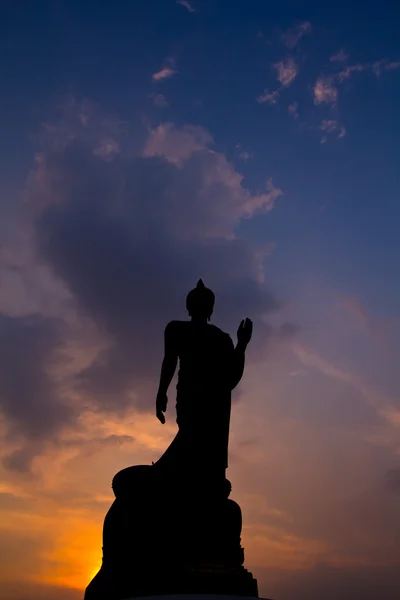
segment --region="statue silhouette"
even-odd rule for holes
[[[228,448],[231,405],[231,393],[242,378],[245,362],[245,352],[252,335],[252,323],[249,318],[242,321],[237,332],[238,342],[235,348],[230,336],[214,325],[209,323],[214,308],[215,296],[200,279],[195,289],[188,294],[186,304],[191,321],[170,321],[165,330],[165,351],[156,403],[156,416],[164,424],[168,400],[167,392],[179,362],[176,409],[179,431],[174,441],[155,466],[161,469],[191,469],[199,477],[212,479],[219,476],[224,476],[228,463]]]
[[[188,294],[186,304],[191,321],[171,321],[165,328],[165,350],[156,402],[156,417],[164,424],[168,401],[167,393],[179,362],[176,406],[178,433],[166,451],[154,465],[128,467],[116,474],[111,484],[116,498],[105,518],[103,530],[103,561],[101,569],[85,590],[85,600],[120,600],[131,597],[172,594],[217,594],[258,597],[257,582],[243,566],[244,553],[240,543],[242,522],[240,506],[229,498],[231,486],[225,475],[228,462],[228,446],[232,391],[242,378],[245,362],[245,351],[252,335],[252,322],[247,318],[240,323],[237,334],[238,340],[235,347],[229,335],[210,323],[215,300],[214,294],[199,280],[195,289]]]

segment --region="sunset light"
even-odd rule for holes
[[[281,3],[214,0],[53,1],[19,2],[1,2],[0,284],[0,600],[83,600],[84,590],[102,566],[103,521],[115,499],[112,477],[127,466],[155,464],[177,436],[177,402],[188,422],[200,422],[197,446],[212,446],[209,432],[200,440],[205,426],[220,418],[218,400],[206,394],[190,406],[177,398],[179,343],[195,361],[187,337],[172,322],[193,320],[199,338],[214,325],[232,337],[210,338],[206,356],[223,370],[223,355],[247,358],[236,387],[229,382],[229,419],[218,465],[225,474],[229,431],[228,478],[244,519],[240,543],[245,551],[245,567],[258,581],[259,596],[276,600],[398,600],[400,596],[400,236],[399,186],[400,12],[396,3],[337,4]],[[159,504],[146,504],[152,523],[170,523],[161,494]],[[213,310],[193,317],[186,298],[195,289],[192,312],[213,292]],[[161,389],[160,376],[171,355],[177,366],[168,389]],[[201,477],[192,484],[196,498],[203,490]],[[190,446],[187,436],[178,448],[180,458]],[[133,502],[144,490],[134,489]]]

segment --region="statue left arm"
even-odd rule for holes
[[[237,334],[238,342],[234,350],[233,361],[231,385],[231,391],[238,385],[242,378],[244,372],[245,362],[245,353],[247,346],[251,339],[253,325],[251,320],[247,318],[241,322]]]
[[[175,373],[178,359],[178,354],[176,348],[175,338],[176,336],[175,329],[172,322],[166,326],[164,337],[165,345],[165,351],[161,371],[159,386],[156,403],[156,414],[158,419],[164,424],[165,422],[165,417],[163,413],[166,412],[168,399],[167,394],[168,388]]]

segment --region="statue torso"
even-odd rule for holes
[[[178,390],[192,394],[198,392],[202,394],[216,390],[220,393],[227,387],[229,370],[234,347],[230,336],[214,325],[208,324],[199,324],[188,321],[175,321],[171,323],[174,334],[174,341],[179,360]]]
[[[181,437],[176,437],[185,445],[188,458],[209,466],[216,465],[225,469],[227,465],[227,461],[231,400],[230,374],[234,349],[231,337],[214,325],[180,321],[173,321],[169,325],[171,335],[179,360],[179,367],[177,390],[177,420]]]

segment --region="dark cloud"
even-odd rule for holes
[[[45,434],[56,431],[61,423],[65,423],[70,415],[70,410],[61,400],[52,379],[47,372],[51,362],[54,358],[54,353],[62,344],[62,335],[59,323],[55,320],[43,318],[39,315],[22,318],[12,318],[0,314],[0,399],[2,410],[16,430],[33,439],[40,438]]]
[[[36,239],[40,255],[74,295],[80,313],[90,317],[108,339],[109,346],[92,365],[79,373],[77,380],[79,388],[90,394],[102,408],[119,410],[134,402],[136,406],[147,409],[153,401],[155,379],[158,375],[163,343],[163,329],[170,319],[185,318],[185,296],[200,276],[217,293],[216,320],[222,326],[234,332],[242,318],[249,316],[256,320],[254,347],[263,343],[270,329],[261,323],[261,316],[279,307],[279,302],[258,280],[260,266],[254,249],[245,241],[233,236],[238,221],[267,200],[267,196],[253,197],[241,187],[241,178],[220,154],[203,149],[188,151],[180,163],[157,156],[153,139],[152,156],[133,158],[121,156],[105,161],[87,146],[75,142],[59,151],[51,152],[42,158],[37,170],[36,179],[30,189],[30,198],[34,205],[42,207],[36,220]],[[174,131],[174,152],[180,142]],[[185,144],[191,138],[186,131]]]
[[[10,468],[23,471],[28,468],[36,445],[44,438],[57,434],[60,428],[70,422],[72,417],[72,409],[62,398],[49,372],[50,365],[54,363],[56,350],[60,348],[63,342],[62,330],[59,322],[54,319],[47,319],[39,315],[29,317],[15,318],[0,315],[0,406],[9,426],[8,439],[23,436],[27,441],[27,445],[5,458],[5,464]]]

